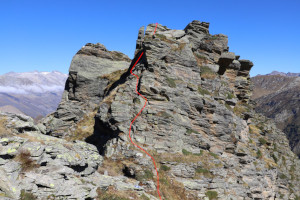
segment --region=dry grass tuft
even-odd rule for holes
[[[170,44],[174,43],[175,42],[169,39],[164,35],[160,34],[155,34],[155,37],[161,40],[162,41],[163,41]]]
[[[30,152],[27,150],[23,150],[15,157],[16,161],[18,161],[20,163],[21,167],[21,171],[24,172],[30,171],[40,166],[33,160],[31,158]]]
[[[160,179],[160,191],[163,198],[163,199],[182,200],[196,200],[197,198],[191,195],[188,195],[186,189],[185,191],[184,186],[182,183],[178,182],[174,179],[171,179],[164,171],[160,171],[159,173]],[[158,194],[154,194],[152,195],[156,195]]]
[[[33,142],[38,142],[44,145],[45,145],[45,141],[36,137],[28,135],[29,134],[23,133],[21,134],[19,134],[18,137],[20,137],[28,139],[28,141]]]
[[[97,200],[141,200],[141,199],[137,194],[137,192],[133,191],[120,191],[116,190],[113,186],[109,186],[107,190],[103,190],[99,188],[96,190],[98,195]]]
[[[179,43],[177,47],[173,46],[172,45],[172,50],[175,51],[181,51],[185,48],[186,44],[187,43]]]
[[[260,135],[261,130],[256,126],[251,124],[249,126],[249,130],[250,134],[259,135]]]
[[[123,69],[125,70],[118,70],[113,72],[109,74],[105,74],[101,76],[98,77],[98,79],[105,79],[109,81],[109,83],[105,89],[105,91],[108,91],[113,84],[114,82],[118,81],[121,77],[127,70],[128,69]]]
[[[122,162],[118,160],[116,161],[113,160],[108,158],[105,158],[103,161],[103,162],[102,166],[99,166],[98,171],[100,174],[104,174],[105,171],[107,171],[108,175],[111,176],[118,176],[123,175],[123,166]]]
[[[208,67],[206,66],[201,66],[201,76],[202,78],[211,79],[215,79],[217,76],[217,74]]]
[[[6,117],[2,117],[1,119],[0,117],[0,137],[5,137],[11,134],[11,130],[10,130],[6,127],[7,125],[7,119]]]
[[[251,107],[247,104],[242,102],[238,102],[234,108],[234,113],[239,116],[240,116],[246,112],[250,112],[251,111]]]
[[[193,53],[196,59],[198,66],[200,66],[200,67],[204,65],[205,64],[206,64],[210,63],[207,57],[200,55],[196,53]]]
[[[124,69],[122,70],[118,70],[113,72],[109,74],[105,74],[101,76],[99,76],[99,78],[106,79],[110,81],[110,82],[114,82],[120,79],[121,75],[125,73],[127,70],[128,69]]]
[[[94,118],[97,112],[96,110],[84,116],[76,125],[75,131],[68,136],[67,140],[69,141],[80,140],[84,140],[88,137],[92,135],[94,132],[95,119]]]

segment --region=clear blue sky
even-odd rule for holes
[[[72,58],[77,51],[88,42],[95,43],[99,42],[103,44],[110,50],[118,50],[132,57],[133,55],[139,27],[157,22],[173,29],[182,29],[193,20],[197,20],[210,22],[210,30],[212,34],[222,33],[228,35],[230,50],[238,54],[243,58],[252,60],[255,65],[251,73],[252,76],[258,74],[265,74],[275,70],[286,72],[300,72],[300,67],[298,59],[300,55],[299,47],[300,41],[300,0],[294,0],[207,0],[203,1],[199,0],[171,1],[156,0],[122,1],[78,0],[0,0],[0,74],[12,71],[21,72],[37,70],[42,71],[49,71],[56,70],[67,73]]]

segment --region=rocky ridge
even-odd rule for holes
[[[136,66],[133,72],[140,77],[138,90],[149,100],[146,108],[133,125],[132,133],[135,141],[153,155],[158,165],[160,178],[160,188],[163,199],[299,199],[300,161],[290,149],[284,133],[277,129],[272,121],[255,112],[250,98],[252,87],[249,72],[254,63],[248,60],[242,60],[229,50],[227,35],[209,35],[209,23],[193,21],[183,30],[173,30],[159,24],[154,37],[155,24],[148,25],[144,35],[144,26],[140,29],[137,42],[136,56],[143,50],[146,56]],[[15,177],[6,180],[0,187],[4,194],[13,198],[25,192],[37,195],[39,199],[53,197],[65,199],[100,199],[122,197],[130,199],[157,199],[155,184],[154,168],[150,158],[130,144],[128,130],[130,122],[143,106],[143,99],[135,93],[136,79],[128,73],[137,58],[130,61],[124,54],[109,51],[101,44],[87,44],[73,57],[63,99],[57,111],[48,117],[35,129],[16,132],[14,137],[2,137],[0,167],[4,177]],[[35,140],[33,144],[44,150],[29,152],[24,151],[36,166],[28,171],[21,170],[22,163],[18,156],[32,141],[23,141],[24,134],[41,140]],[[17,166],[13,176],[5,165],[13,164]],[[68,181],[79,189],[60,187]],[[40,177],[42,168],[46,170],[46,177]],[[63,172],[51,168],[58,165]]]

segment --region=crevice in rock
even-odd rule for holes
[[[95,119],[94,132],[92,136],[87,137],[85,141],[96,146],[100,155],[104,155],[106,148],[106,146],[107,142],[115,138],[116,138],[120,137],[118,135],[120,131],[116,130],[115,131],[110,128],[110,124],[102,122],[96,115]]]
[[[0,159],[1,158],[5,160],[9,159],[13,159],[15,156],[14,155],[10,155],[6,154],[7,155],[0,155]]]
[[[23,127],[18,129],[17,128],[18,133],[31,132],[36,131],[36,129],[32,127]]]
[[[134,171],[130,168],[126,166],[125,165],[122,171],[124,175],[125,176],[129,178],[135,178],[136,177]]]
[[[110,86],[108,90],[105,91],[105,94],[106,96],[110,94],[110,92],[116,88],[117,86],[122,84],[126,82],[128,76],[131,76],[130,71],[133,66],[137,61],[141,54],[143,53],[143,54],[142,58],[137,62],[140,63],[144,64],[145,69],[148,69],[148,65],[146,53],[145,47],[143,45],[143,49],[138,52],[135,56],[130,65],[127,71],[121,75],[120,79],[115,82]]]
[[[64,174],[60,174],[62,175],[64,180],[69,180],[68,177]]]
[[[75,171],[79,173],[84,171],[88,166],[87,162],[84,166],[77,165],[73,165],[69,166],[71,168]]]
[[[35,185],[39,188],[51,188],[46,186],[45,185],[37,184]]]

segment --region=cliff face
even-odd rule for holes
[[[137,42],[136,57],[131,61],[123,54],[106,50],[102,44],[88,44],[77,53],[72,61],[63,99],[57,111],[48,117],[33,130],[22,130],[15,133],[22,135],[1,139],[2,150],[0,164],[7,176],[14,174],[13,178],[25,173],[19,181],[6,180],[0,190],[16,196],[23,190],[44,197],[58,194],[61,198],[100,199],[119,197],[131,199],[157,199],[155,170],[151,158],[131,144],[128,136],[130,123],[144,105],[144,99],[135,92],[137,79],[129,73],[141,52],[145,53],[143,58],[138,62],[133,71],[139,78],[137,90],[148,99],[145,109],[133,124],[131,134],[134,142],[149,152],[155,159],[160,179],[160,191],[163,199],[299,199],[300,175],[300,161],[290,149],[285,135],[269,120],[254,111],[250,98],[252,85],[248,74],[254,63],[247,60],[240,60],[238,56],[229,51],[227,35],[209,35],[209,23],[193,21],[183,30],[173,30],[158,24],[154,37],[155,24],[148,25],[144,35],[144,26],[140,29]],[[47,141],[43,144],[38,139],[34,144],[41,146],[41,154],[27,153],[37,166],[29,172],[17,170],[9,171],[7,166],[13,164],[17,167],[21,162],[13,161],[14,157],[18,157],[24,145],[31,145],[30,141],[20,139],[21,136],[33,139],[31,135]],[[74,186],[70,189],[58,185],[71,181]],[[15,190],[9,189],[9,184],[15,183]],[[40,176],[43,170],[48,170],[45,177]],[[52,176],[52,167],[56,167],[54,173],[60,175]],[[45,137],[40,132],[51,135]],[[97,146],[98,154],[94,154]],[[59,171],[59,166],[65,166]],[[8,152],[9,148],[16,148]]]
[[[286,74],[282,73],[279,75],[271,75],[275,73],[274,72],[270,75],[253,77],[252,79],[254,86],[254,94],[252,98],[255,100],[256,104],[255,110],[260,113],[261,113],[270,118],[274,119],[278,128],[282,130],[286,134],[289,141],[290,146],[294,153],[300,156],[300,111],[300,96],[299,98],[300,90],[300,78],[297,73],[290,73]]]

